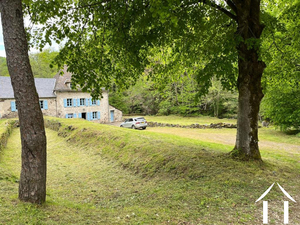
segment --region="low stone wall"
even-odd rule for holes
[[[51,129],[55,131],[59,131],[60,127],[62,126],[60,122],[53,120],[45,119],[44,121],[45,127]]]
[[[1,151],[6,147],[7,141],[11,133],[13,128],[16,126],[17,122],[17,121],[12,120],[5,122],[5,127],[6,127],[4,132],[0,133],[0,151]]]
[[[151,127],[173,127],[182,128],[199,129],[209,129],[209,128],[213,129],[230,128],[237,128],[237,125],[235,124],[231,124],[221,123],[206,125],[194,124],[188,125],[172,124],[164,123],[152,122],[148,122],[148,126]]]

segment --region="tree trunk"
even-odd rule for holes
[[[46,140],[43,117],[39,104],[39,98],[36,89],[28,55],[28,46],[24,26],[21,0],[0,0],[0,6],[4,40],[7,58],[7,64],[13,87],[19,118],[21,135],[22,151],[22,164],[19,187],[19,199],[23,201],[35,203],[44,203],[46,195]]]
[[[264,62],[259,60],[259,40],[264,26],[260,24],[259,14],[260,14],[260,0],[247,0],[237,5],[238,14],[237,15],[238,25],[237,34],[242,37],[242,41],[237,46],[239,61],[238,59],[239,73],[237,85],[239,93],[238,106],[237,134],[236,139],[236,144],[234,149],[232,152],[233,156],[246,160],[261,160],[258,144],[258,116],[260,104],[263,97],[261,82],[263,71],[266,66]]]

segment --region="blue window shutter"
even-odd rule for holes
[[[77,100],[75,99],[73,99],[73,106],[76,107]]]
[[[97,112],[98,119],[100,119],[100,111]]]
[[[91,116],[89,112],[87,114],[87,120],[90,121],[91,120]]]
[[[82,118],[82,114],[80,113],[78,113],[78,118]]]
[[[89,100],[90,99],[86,98],[86,106],[90,105],[89,104]]]
[[[67,107],[67,99],[63,99],[64,105],[64,107]]]
[[[47,110],[48,108],[48,101],[46,100],[44,100],[44,109]]]
[[[11,101],[11,111],[15,112],[16,110],[16,106],[15,101]]]
[[[90,105],[91,107],[92,105],[92,98],[89,99]]]
[[[68,118],[68,114],[67,113],[65,117]]]
[[[79,108],[80,104],[80,99],[77,99],[77,105]]]
[[[74,112],[73,117],[73,118],[77,118],[77,116]]]
[[[97,105],[100,106],[100,100],[97,100]]]

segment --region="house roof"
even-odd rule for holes
[[[53,78],[35,78],[35,84],[39,97],[42,98],[55,97],[55,96],[53,92],[56,80]],[[14,98],[14,95],[10,77],[6,77],[0,76],[0,98]]]
[[[68,84],[72,81],[71,80],[72,74],[69,72],[67,70],[68,67],[65,65],[62,71],[63,74],[61,76],[61,71],[58,72],[55,76],[56,81],[54,90],[57,91],[74,91],[76,90],[72,90]]]
[[[75,88],[77,89],[71,89],[70,86],[71,81],[72,83],[71,77],[72,79],[72,73],[68,71],[68,66],[66,65],[65,64],[64,68],[57,73],[54,78],[56,79],[56,81],[54,91],[58,91],[63,92],[65,91],[70,92],[75,92],[82,91],[82,89],[78,87]],[[106,89],[101,87],[102,91],[106,91]]]

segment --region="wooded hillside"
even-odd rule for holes
[[[34,77],[39,78],[53,78],[54,76],[58,71],[57,66],[54,66],[52,69],[50,66],[52,61],[58,53],[50,49],[47,49],[42,52],[32,53],[29,54],[30,60],[31,65]],[[9,76],[5,57],[0,57],[0,76]]]

